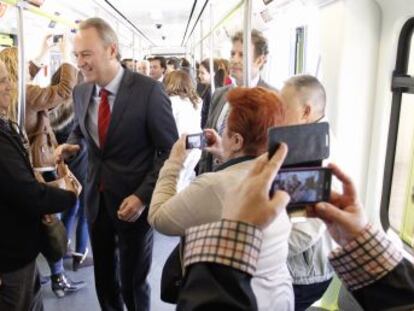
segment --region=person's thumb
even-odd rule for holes
[[[329,203],[325,202],[321,202],[317,204],[316,203],[314,210],[315,213],[317,217],[321,218],[325,222],[341,224],[344,223],[345,217],[345,212],[341,210],[337,207]]]
[[[80,146],[78,145],[69,145],[68,148],[70,152],[78,152],[80,150]]]
[[[289,202],[290,201],[290,197],[288,193],[284,191],[276,191],[272,198],[271,197],[270,204],[273,209],[274,209],[275,215],[275,216],[280,214],[282,210],[284,210]]]

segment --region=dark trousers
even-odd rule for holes
[[[323,282],[306,285],[297,285],[293,284],[294,293],[295,301],[295,311],[303,311],[310,307],[312,304],[321,298],[327,289],[332,279]]]
[[[43,311],[43,306],[40,288],[40,283],[36,268],[35,260],[26,266],[16,271],[5,273],[0,273],[0,278],[1,282],[0,287],[0,311]]]
[[[91,243],[94,259],[95,285],[99,302],[102,310],[123,310],[124,302],[129,311],[146,311],[150,309],[150,287],[146,280],[150,269],[152,258],[153,236],[152,228],[147,224],[146,217],[147,212],[142,215],[145,219],[140,219],[134,224],[126,225],[115,219],[111,218],[105,205],[102,195],[99,211],[95,222],[91,224]]]

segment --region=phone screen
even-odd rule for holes
[[[291,199],[289,205],[302,205],[313,204],[322,201],[327,201],[329,200],[331,184],[331,170],[324,168],[309,168],[305,169],[294,169],[280,170],[273,183],[272,188],[272,194],[277,190],[281,190],[285,191],[289,194]]]
[[[198,134],[193,134],[187,135],[186,140],[186,149],[195,149],[193,148],[203,149],[205,146],[205,141],[204,134],[202,133],[196,133]]]

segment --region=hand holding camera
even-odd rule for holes
[[[192,136],[183,134],[175,143],[172,148],[170,154],[169,159],[178,163],[183,164],[188,156],[189,152],[186,147],[188,136]]]

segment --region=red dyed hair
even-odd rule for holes
[[[281,126],[284,124],[285,114],[284,106],[281,99],[276,92],[265,89],[261,87],[249,88],[243,88],[239,87],[229,91],[227,97],[230,107],[227,123],[227,129],[228,133],[239,133],[243,138],[243,150],[246,155],[257,156],[265,152],[267,147],[267,142],[268,128],[276,126]]]

